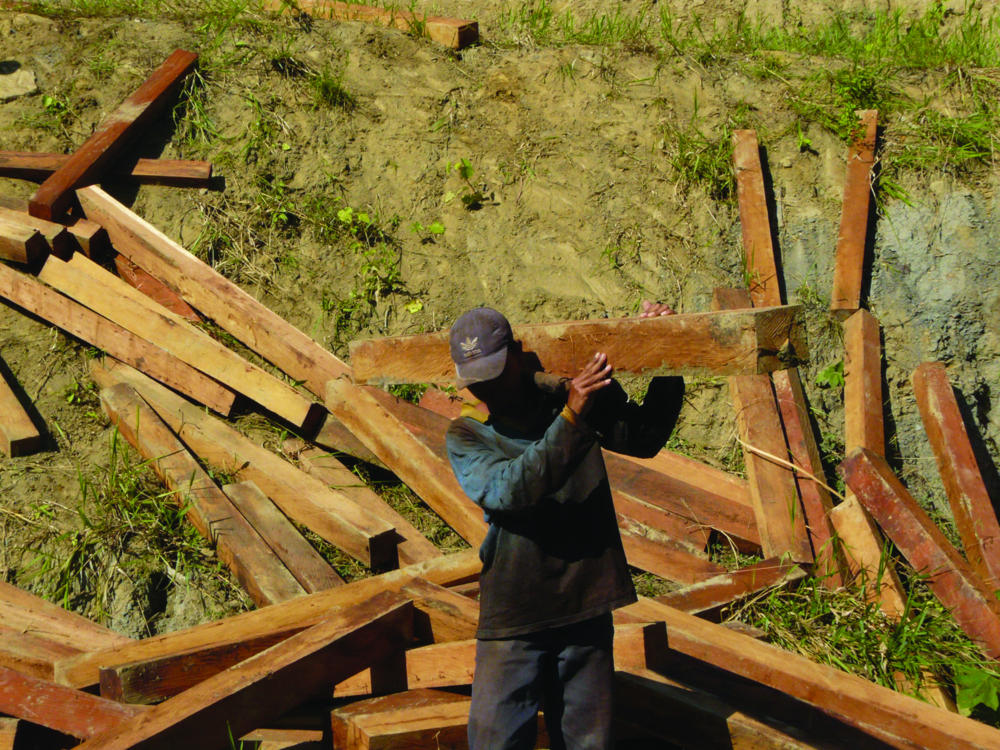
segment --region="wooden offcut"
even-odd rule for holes
[[[34,217],[27,212],[5,207],[0,207],[0,219],[15,224],[22,225],[38,230],[45,242],[45,253],[29,256],[28,262],[32,262],[41,258],[50,251],[58,257],[67,258],[74,252],[78,245],[66,227],[62,224]]]
[[[31,215],[48,220],[56,220],[65,214],[71,203],[75,189],[98,181],[109,165],[129,144],[131,140],[153,121],[166,107],[178,89],[184,77],[194,69],[198,58],[197,54],[183,50],[176,50],[144,83],[104,120],[94,133],[69,159],[40,185],[28,203]]]
[[[79,255],[71,264],[54,257],[49,258],[37,277],[54,288],[136,335],[156,345],[184,362],[259,404],[273,413],[307,432],[318,427],[322,420],[323,409],[320,405],[306,398],[291,386],[250,362],[177,316],[151,304],[148,298],[120,279]]]
[[[136,388],[187,446],[202,460],[223,471],[232,473],[237,479],[254,481],[289,518],[312,531],[370,567],[379,568],[394,567],[397,561],[396,547],[397,535],[388,523],[359,507],[348,498],[306,474],[270,451],[251,441],[227,424],[133,370],[121,365],[109,369],[92,362],[91,375],[103,388],[124,381]]]
[[[649,318],[602,319],[513,326],[513,334],[528,355],[537,357],[542,369],[554,375],[575,376],[597,351],[606,353],[616,372],[646,375],[727,375],[741,373],[761,373],[787,367],[808,357],[800,306],[786,306],[748,310],[682,314]],[[448,342],[448,331],[438,333],[353,341],[349,344],[352,375],[356,383],[418,383],[453,384],[456,377]]]
[[[207,188],[211,186],[212,163],[204,161],[158,159],[140,158],[130,165],[116,162],[108,167],[104,177],[110,181],[126,181],[142,184],[154,184],[184,187]],[[53,173],[64,167],[72,157],[68,155],[55,153],[36,153],[9,151],[0,151],[0,176],[43,182]]]
[[[60,328],[70,334],[145,372],[150,376],[224,415],[230,412],[234,399],[233,393],[173,356],[79,304],[61,295],[28,275],[20,273],[4,264],[0,264],[0,296]]]
[[[179,747],[227,747],[230,737],[237,737],[282,715],[285,711],[314,696],[324,687],[355,672],[405,645],[412,633],[412,604],[397,594],[385,593],[330,617],[316,625],[206,680],[134,718],[79,745],[80,750],[123,750],[137,747],[175,750]]]
[[[926,362],[916,368],[911,377],[915,396],[923,422],[944,486],[968,562],[991,591],[1000,590],[1000,529],[990,496],[981,474],[959,405],[943,364],[939,362]]]
[[[333,0],[298,0],[293,7],[315,18],[348,21],[360,21],[393,28],[420,36],[424,36],[442,45],[456,49],[461,49],[479,40],[478,25],[476,21],[437,16],[428,16],[417,12],[368,6],[349,2],[337,2]],[[289,4],[280,0],[266,0],[264,7],[273,10],[284,11],[289,9]]]
[[[866,243],[871,197],[873,191],[871,177],[877,133],[877,110],[861,110],[856,113],[859,118],[859,130],[848,151],[841,220],[836,250],[833,286],[831,296],[830,311],[843,318],[861,309]]]
[[[8,376],[5,374],[0,377],[0,450],[9,457],[28,455],[41,449],[43,444],[43,437],[15,391],[15,384],[8,380]]]
[[[123,383],[101,391],[101,400],[104,411],[123,437],[147,460],[160,478],[174,493],[176,503],[187,510],[187,517],[204,537],[215,544],[219,559],[231,570],[259,607],[296,597],[306,592],[257,531],[240,512],[189,452],[186,447],[130,385]]]
[[[314,395],[324,399],[327,380],[349,373],[348,367],[331,353],[168,237],[97,187],[92,186],[76,192],[86,215],[106,228],[116,250],[175,291],[187,302],[262,357],[302,384]]]
[[[49,245],[39,231],[35,228],[0,217],[0,259],[22,264],[33,264],[46,255],[49,250]]]
[[[926,584],[949,610],[961,628],[992,658],[1000,658],[1000,608],[993,591],[979,578],[893,473],[883,457],[859,447],[838,467],[847,484],[915,570],[925,577]]]
[[[161,282],[120,254],[115,253],[114,258],[115,266],[119,276],[132,286],[166,309],[192,322],[200,322],[201,318],[193,308],[189,305],[172,290]]]
[[[331,412],[355,434],[389,468],[419,496],[466,541],[474,545],[481,543],[487,532],[482,510],[471,501],[458,484],[449,465],[417,439],[409,429],[367,392],[342,379],[335,379],[328,383],[326,403]]]
[[[311,593],[341,585],[345,582],[254,482],[246,481],[224,485],[223,491],[261,537],[274,554],[301,585],[305,591]]]

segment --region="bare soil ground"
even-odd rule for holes
[[[845,141],[791,106],[813,76],[837,62],[789,53],[675,55],[639,44],[541,44],[509,15],[513,6],[470,0],[447,0],[431,12],[479,19],[482,44],[456,53],[405,33],[358,24],[268,16],[260,13],[149,17],[0,12],[0,63],[35,74],[36,89],[0,103],[3,149],[69,152],[176,47],[202,52],[201,81],[187,91],[173,118],[164,117],[135,147],[141,156],[212,159],[225,184],[218,191],[106,184],[112,193],[343,357],[350,338],[441,330],[467,307],[489,303],[518,323],[629,314],[645,299],[658,299],[686,312],[706,310],[714,287],[744,285],[736,204],[714,181],[694,179],[683,157],[692,144],[723,142],[733,127],[756,128],[770,168],[788,300],[808,308],[813,357],[803,376],[831,467],[842,449],[841,390],[818,384],[819,373],[842,358],[838,326],[826,315],[845,170]],[[908,386],[909,372],[926,358],[948,361],[954,382],[973,404],[973,419],[995,464],[1000,431],[996,384],[1000,367],[996,168],[990,163],[962,171],[946,166],[892,172],[908,201],[887,198],[878,221],[870,307],[884,325],[892,459],[925,504],[943,510],[941,491]],[[0,459],[0,576],[51,595],[51,579],[86,529],[77,510],[99,512],[81,485],[107,482],[111,433],[85,372],[90,350],[10,307],[0,307],[0,353],[49,432],[47,451],[23,459]],[[174,628],[247,605],[210,563],[177,573],[176,561],[142,561],[142,543],[129,541],[98,598],[85,572],[72,572],[67,603],[132,635]],[[741,465],[727,389],[722,379],[691,380],[673,447],[738,472]],[[669,3],[677,25],[734,23],[739,13],[780,26],[822,24],[843,7],[764,2]],[[897,93],[956,116],[970,106],[944,84],[954,70],[900,74]],[[551,5],[556,16],[570,6],[576,16],[666,7],[592,1]],[[902,114],[886,124],[882,149],[890,155],[911,126]],[[278,449],[282,432],[256,419],[243,422],[248,430]],[[27,198],[34,185],[0,178],[0,194]],[[918,15],[926,4],[911,3],[904,12]]]

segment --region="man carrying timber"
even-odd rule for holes
[[[556,378],[533,369],[502,314],[489,308],[476,308],[462,315],[451,328],[451,351],[460,387],[466,387],[489,408],[489,417],[468,406],[447,430],[447,450],[461,488],[483,509],[490,528],[481,548],[480,615],[469,731],[469,750],[511,750],[535,747],[538,709],[543,706],[551,749],[606,750],[611,747],[612,610],[636,600],[622,545],[600,446],[647,456],[661,448],[679,412],[683,385],[679,378],[654,378],[641,407],[629,401],[611,377],[612,368],[604,353],[596,353],[575,378]],[[644,303],[644,318],[673,313],[666,305]]]

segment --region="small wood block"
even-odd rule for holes
[[[188,508],[187,516],[204,538],[216,544],[219,559],[231,570],[258,606],[264,606],[299,596],[306,592],[261,536],[201,467],[185,446],[130,385],[123,383],[101,391],[101,401],[106,414],[122,435],[152,466],[160,478],[173,491],[177,505]]]
[[[767,455],[788,461],[788,449],[770,378],[765,375],[736,375],[729,378],[730,391],[736,412],[737,427],[742,441],[751,497],[763,551],[767,557],[779,557],[787,555],[795,562],[813,562],[813,554],[793,472],[767,457]],[[724,301],[717,295],[712,305],[718,307]]]
[[[882,359],[879,324],[868,311],[862,309],[853,314],[844,324],[845,359],[844,364],[844,374],[845,448],[848,453],[861,446],[881,456],[885,456],[884,417],[882,389],[881,385]]]
[[[1000,528],[992,502],[980,472],[955,393],[950,385],[944,365],[938,362],[926,362],[917,367],[911,377],[916,399],[963,545],[968,562],[990,590],[1000,589]]]
[[[254,482],[248,481],[224,486],[223,491],[305,590],[310,593],[342,585],[344,581]]]
[[[110,115],[64,165],[51,174],[40,186],[30,200],[29,211],[34,216],[52,221],[64,215],[70,204],[74,189],[97,182],[111,161],[126,148],[129,142],[162,112],[186,75],[194,69],[198,58],[197,54],[177,49],[149,78]]]
[[[207,188],[211,186],[212,166],[210,162],[200,161],[157,159],[141,158],[130,167],[117,164],[109,166],[106,176],[111,180],[125,180],[141,184],[155,184],[182,187]],[[54,172],[65,166],[72,156],[55,153],[37,153],[0,151],[0,176],[12,177],[39,182],[43,182]]]
[[[331,412],[353,432],[388,467],[413,490],[464,539],[475,546],[485,538],[486,526],[481,509],[470,500],[458,484],[449,465],[417,439],[409,429],[366,391],[342,379],[335,379],[328,383],[326,403]]]
[[[767,208],[765,188],[756,132],[752,130],[737,130],[732,133],[734,167],[736,172],[737,192],[741,220],[743,251],[743,261],[750,281],[749,288],[754,308],[781,305],[780,280],[776,265]]]
[[[1000,607],[992,591],[979,578],[893,473],[883,458],[860,447],[841,463],[839,470],[858,498],[918,573],[926,576],[927,585],[951,612],[959,626],[993,658],[1000,658]]]
[[[176,316],[151,303],[149,299],[109,272],[80,255],[69,263],[51,256],[38,276],[41,280],[134,334],[157,345],[177,358],[254,401],[278,416],[307,431],[317,428],[322,419],[323,410],[320,405],[307,399],[291,386],[243,358],[206,334],[184,322],[180,324]]]
[[[478,23],[474,21],[425,15],[408,11],[393,10],[356,4],[352,2],[336,2],[332,0],[299,0],[296,7],[312,17],[336,20],[362,21],[425,36],[435,42],[456,49],[461,49],[478,41]],[[273,10],[282,11],[290,6],[275,0],[268,0],[263,7]]]
[[[5,377],[0,377],[0,450],[9,457],[23,456],[41,450],[43,443],[42,436],[16,394],[12,386]]]
[[[317,448],[307,448],[298,452],[298,464],[304,471],[338,492],[350,498],[357,504],[392,525],[399,537],[397,548],[400,565],[406,565],[439,557],[442,553],[408,521],[390,506],[332,454]]]
[[[132,286],[166,309],[187,320],[194,323],[202,322],[201,316],[189,305],[172,290],[121,254],[115,254],[114,261],[119,276]]]
[[[386,592],[331,617],[161,703],[141,716],[94,737],[78,747],[82,750],[123,750],[131,748],[226,747],[230,737],[239,737],[281,716],[284,712],[316,694],[327,686],[404,647],[412,635],[412,604],[398,595]]]
[[[731,572],[727,572],[676,591],[657,597],[657,601],[691,614],[696,614],[713,619],[723,607],[741,598],[772,588],[786,585],[805,577],[805,572],[798,566],[773,558]]]
[[[10,221],[0,217],[0,258],[20,264],[32,264],[44,257],[49,251],[49,246],[46,240],[37,229],[23,224]]]
[[[147,710],[145,706],[128,706],[48,681],[22,674],[6,667],[0,666],[0,713],[26,720],[80,739],[86,739],[115,729],[128,721],[144,715]]]
[[[64,225],[55,222],[37,218],[26,212],[0,206],[0,219],[34,228],[42,235],[49,250],[59,258],[68,259],[79,246]]]
[[[98,224],[83,218],[76,218],[66,225],[67,230],[75,240],[83,254],[89,258],[99,257],[109,252],[111,248],[107,232]]]
[[[31,313],[36,315],[78,338],[128,363],[141,368],[147,373],[199,402],[223,414],[228,414],[232,407],[234,395],[214,381],[162,350],[40,283],[34,278],[0,263],[0,295]]]
[[[123,381],[133,386],[200,459],[224,471],[234,472],[237,479],[254,481],[293,521],[307,528],[370,567],[395,567],[397,535],[389,524],[360,508],[347,498],[314,479],[270,451],[249,440],[233,428],[129,368],[119,365],[112,371],[91,365],[91,376],[104,387]]]
[[[97,187],[92,186],[78,191],[78,197],[87,216],[105,227],[116,249],[136,264],[178,293],[182,298],[262,357],[305,386],[314,395],[324,398],[326,381],[349,372],[349,368],[331,353],[176,243]]]
[[[528,353],[536,356],[543,370],[556,375],[575,376],[595,351],[606,352],[617,372],[647,375],[720,375],[767,372],[787,367],[807,356],[799,306],[788,306],[757,309],[672,315],[653,318],[605,319],[513,326],[514,336]],[[352,341],[350,345],[352,375],[356,383],[419,383],[452,384],[455,379],[455,369],[450,354],[447,331],[437,333]]]
[[[865,247],[868,230],[869,209],[872,191],[871,177],[877,133],[877,110],[861,110],[856,113],[859,117],[860,131],[848,150],[847,167],[840,228],[836,250],[833,286],[831,296],[831,311],[843,318],[860,310],[864,273]]]

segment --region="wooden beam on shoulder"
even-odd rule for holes
[[[234,394],[206,376],[164,351],[79,304],[54,291],[27,274],[20,273],[4,264],[0,264],[0,295],[16,305],[62,329],[67,333],[105,351],[118,359],[140,368],[152,377],[223,414],[228,414],[234,402]]]
[[[513,333],[527,354],[536,356],[543,371],[557,375],[575,376],[595,351],[606,352],[617,372],[647,375],[720,375],[767,372],[787,367],[808,356],[799,306],[781,306],[758,309],[682,314],[652,318],[601,319],[513,326]],[[446,331],[437,333],[352,341],[349,347],[353,379],[358,383],[419,383],[452,384],[456,378]]]
[[[976,459],[957,400],[943,364],[938,362],[926,362],[916,368],[911,377],[917,403],[937,464],[969,564],[992,591],[1000,590],[1000,526]]]
[[[862,447],[851,453],[839,468],[848,485],[917,572],[926,576],[927,585],[950,611],[959,625],[991,658],[1000,658],[1000,608],[993,591],[979,578],[902,484],[882,457]]]
[[[306,592],[258,532],[215,483],[178,438],[130,385],[122,383],[102,390],[101,400],[104,411],[123,437],[148,461],[161,479],[173,493],[177,504],[188,509],[187,516],[203,537],[215,544],[219,558],[233,573],[259,607],[296,597]]]
[[[478,25],[476,21],[434,16],[408,11],[388,9],[332,0],[298,0],[296,7],[312,17],[334,20],[360,21],[393,28],[420,36],[424,36],[442,45],[456,49],[461,49],[479,40]],[[266,0],[264,7],[272,10],[283,11],[289,8],[289,4],[276,0]]]
[[[877,132],[877,110],[858,110],[859,130],[848,151],[841,220],[836,250],[833,285],[830,310],[843,319],[861,309],[864,274],[865,249],[872,191],[871,174],[874,162]]]
[[[110,162],[128,146],[129,142],[162,112],[178,89],[184,77],[194,70],[198,58],[197,54],[180,49],[172,53],[162,65],[99,126],[95,132],[70,158],[65,164],[50,175],[39,187],[30,200],[29,210],[32,215],[47,220],[56,220],[65,214],[70,205],[75,189],[99,180]]]
[[[140,184],[153,184],[183,187],[208,188],[211,184],[212,164],[206,161],[155,159],[140,158],[131,165],[110,164],[105,176],[110,180],[124,180]],[[63,154],[0,151],[0,176],[43,182],[53,173],[64,167],[72,156]]]
[[[376,568],[396,567],[397,561],[396,547],[397,535],[388,523],[359,507],[347,497],[331,489],[265,448],[251,441],[229,425],[132,370],[120,365],[110,369],[91,363],[91,376],[104,388],[121,381],[132,385],[200,459],[224,471],[233,472],[238,479],[254,481],[293,521],[304,526],[368,566]]]
[[[226,747],[230,737],[238,737],[280,716],[289,709],[316,694],[326,686],[404,647],[412,636],[412,604],[398,595],[387,592],[333,615],[321,622],[167,700],[137,717],[92,738],[79,746],[80,750],[123,750],[139,746],[152,750],[182,747]]]

